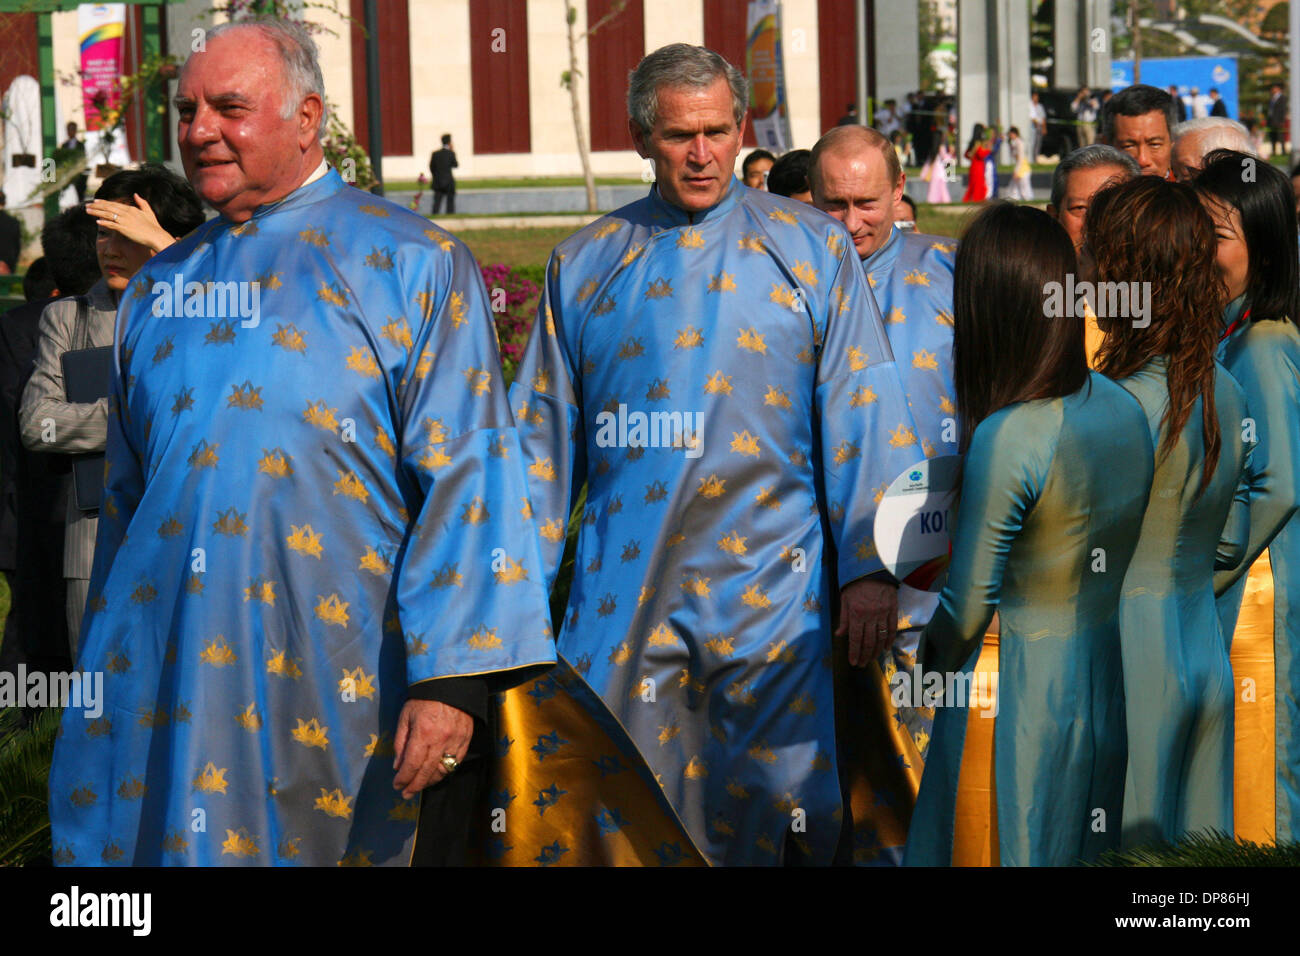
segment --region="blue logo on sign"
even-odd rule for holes
[[[908,479],[912,481],[918,481],[922,479],[923,475],[920,470],[914,470],[908,474]]]

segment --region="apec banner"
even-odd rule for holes
[[[86,129],[94,132],[106,125],[111,126],[111,115],[106,122],[100,111],[111,114],[116,111],[120,96],[119,80],[122,64],[125,17],[125,4],[112,4],[83,4],[78,7],[78,33],[80,40],[81,68]]]
[[[781,40],[780,0],[750,0],[747,13],[746,71],[750,85],[751,120],[758,145],[778,154],[787,151],[792,144],[784,79]]]
[[[1211,104],[1208,94],[1210,88],[1216,88],[1226,105],[1230,119],[1241,120],[1238,105],[1239,72],[1236,54],[1210,57],[1143,58],[1141,66],[1141,82],[1165,90],[1172,85],[1177,85],[1179,95],[1187,109],[1188,119],[1198,115],[1207,115]],[[1133,84],[1133,60],[1113,60],[1111,68],[1111,84],[1113,92]]]

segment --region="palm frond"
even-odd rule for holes
[[[52,852],[48,811],[48,779],[61,712],[54,709],[42,711],[30,725],[26,725],[20,708],[6,708],[0,712],[0,866],[18,866],[50,862]]]
[[[1171,844],[1154,844],[1123,851],[1111,851],[1101,856],[1095,865],[1106,867],[1225,867],[1300,866],[1300,843],[1284,843],[1276,845],[1263,845],[1248,841],[1238,842],[1229,834],[1219,831],[1207,830],[1189,834]]]

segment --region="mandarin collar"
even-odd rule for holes
[[[652,222],[665,229],[689,225],[698,225],[724,216],[734,208],[740,201],[741,192],[747,188],[733,176],[729,180],[727,190],[717,204],[702,210],[691,213],[665,200],[658,191],[657,183],[651,186],[648,197]]]
[[[1228,303],[1224,310],[1222,321],[1222,325],[1225,330],[1240,318],[1244,313],[1248,304],[1246,293],[1244,293]]]
[[[903,232],[890,224],[891,235],[884,244],[874,253],[862,261],[864,269],[868,275],[875,275],[890,270],[901,252],[904,244]]]
[[[255,221],[271,213],[289,210],[305,206],[326,198],[344,187],[344,183],[336,170],[330,168],[325,174],[316,179],[305,182],[280,200],[260,205],[254,211],[250,221]]]

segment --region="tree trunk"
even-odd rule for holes
[[[577,43],[574,31],[576,12],[570,2],[566,0],[566,15],[569,56],[568,86],[574,126],[586,190],[587,210],[591,213],[597,212],[597,201],[594,177],[591,167],[587,137],[582,120],[579,101]]]
[[[1133,84],[1141,83],[1141,66],[1142,52],[1140,19],[1139,0],[1131,0],[1130,6],[1133,64]]]

